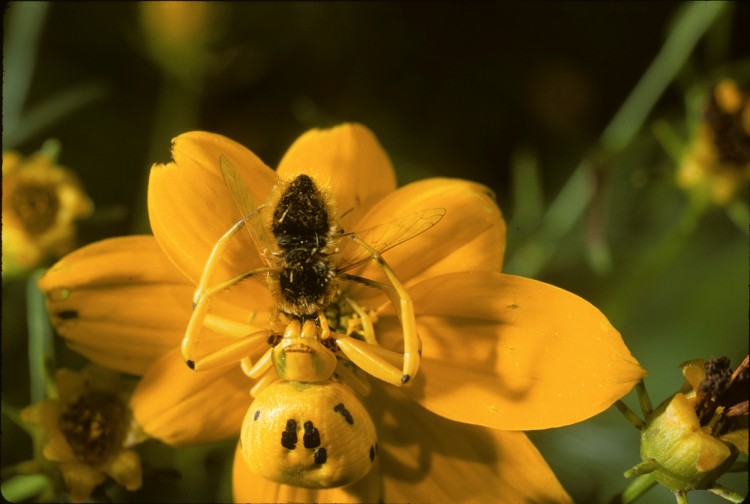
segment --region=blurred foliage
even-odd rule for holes
[[[242,142],[273,167],[294,138],[310,127],[323,127],[346,121],[361,121],[376,133],[395,164],[401,184],[427,176],[456,176],[480,181],[493,189],[509,223],[507,271],[535,277],[579,294],[601,309],[621,332],[630,349],[650,374],[645,383],[657,404],[682,384],[677,365],[688,359],[728,355],[736,365],[748,351],[748,261],[747,190],[734,209],[692,205],[690,196],[675,185],[676,158],[695,130],[701,96],[722,76],[750,83],[750,12],[743,4],[601,3],[272,3],[268,2],[192,4],[187,12],[146,12],[150,7],[130,2],[13,3],[4,11],[3,148],[31,154],[50,137],[61,142],[60,161],[77,172],[98,209],[81,230],[81,243],[148,230],[144,188],[151,163],[169,160],[170,139],[184,131],[203,128]],[[614,408],[582,425],[530,434],[576,502],[604,502],[628,485],[621,473],[639,461],[637,435]],[[152,441],[139,447],[144,460],[144,487],[133,496],[117,488],[106,489],[108,499],[168,502],[229,501],[233,440],[213,446],[173,450]],[[31,454],[31,439],[12,422],[12,405],[23,408],[31,399],[27,341],[40,313],[26,311],[35,301],[22,280],[3,281],[2,322],[3,468],[19,462]],[[56,363],[79,369],[84,361],[55,340]],[[721,483],[747,493],[746,474],[722,479]],[[670,502],[667,491],[658,487],[639,502]],[[720,502],[717,496],[691,492],[690,503]],[[45,482],[28,480],[30,495]]]

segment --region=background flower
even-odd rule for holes
[[[94,489],[109,476],[131,492],[141,487],[141,464],[139,455],[130,447],[141,439],[141,434],[132,422],[128,401],[132,386],[118,377],[116,373],[94,366],[89,366],[80,373],[66,369],[59,369],[56,374],[56,384],[59,397],[35,403],[21,411],[21,418],[26,422],[37,425],[42,429],[44,442],[42,453],[45,458],[57,463],[71,502],[83,502],[89,499]]]
[[[59,166],[46,151],[40,151],[26,158],[13,151],[3,152],[3,199],[2,214],[3,276],[17,274],[31,269],[39,265],[50,256],[60,256],[72,249],[76,236],[76,221],[90,216],[93,210],[93,204],[82,188],[76,175],[66,168]]]

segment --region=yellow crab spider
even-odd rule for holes
[[[193,298],[194,311],[182,342],[182,357],[195,370],[211,369],[236,362],[286,331],[279,326],[254,330],[240,337],[231,344],[204,355],[197,356],[198,345],[212,296],[246,278],[263,275],[276,302],[273,326],[281,317],[303,325],[306,320],[317,318],[317,338],[325,340],[332,336],[336,346],[346,357],[371,375],[395,385],[407,383],[419,371],[420,345],[411,297],[380,253],[421,233],[439,221],[445,213],[443,209],[425,210],[365,231],[362,236],[378,236],[376,247],[368,243],[357,234],[343,234],[334,218],[334,208],[326,192],[319,190],[311,178],[305,174],[277,184],[268,203],[257,207],[251,204],[248,193],[235,169],[222,157],[219,163],[227,186],[243,217],[221,236],[210,253]],[[349,329],[345,335],[331,331],[322,311],[334,302],[341,301],[339,285],[341,280],[353,281],[384,290],[393,303],[402,325],[404,348],[400,367],[391,354],[378,346],[370,318],[365,311],[350,300],[342,299],[351,305],[361,321],[365,342],[353,338]],[[211,287],[209,283],[229,243],[242,227],[247,227],[265,265],[243,273]],[[390,281],[388,285],[351,275],[347,271],[367,260],[375,260]],[[346,261],[342,258],[337,244],[344,236],[366,252]]]

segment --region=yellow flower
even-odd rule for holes
[[[699,124],[693,140],[686,150],[677,173],[677,181],[683,188],[694,190],[705,195],[716,204],[723,205],[730,203],[738,194],[743,194],[750,179],[750,94],[747,89],[742,89],[732,79],[724,79],[715,86],[705,108],[704,116]]]
[[[127,447],[139,440],[131,421],[131,414],[128,408],[129,390],[114,372],[90,365],[80,373],[65,369],[57,370],[56,377],[59,398],[41,401],[22,410],[21,416],[24,421],[41,426],[44,431],[44,440],[43,454],[46,459],[57,462],[72,503],[86,501],[94,489],[109,476],[132,492],[141,487],[141,468],[139,454]]]
[[[55,164],[46,154],[38,153],[24,159],[16,151],[3,152],[2,180],[3,198],[2,218],[3,275],[19,273],[37,266],[50,255],[62,255],[72,248],[76,230],[75,221],[89,216],[94,208],[91,201],[83,191],[75,175],[68,170]]]
[[[375,423],[380,446],[375,466],[363,480],[343,489],[310,490],[272,483],[250,473],[241,456],[235,459],[235,497],[237,501],[420,501],[570,501],[535,447],[520,430],[555,427],[575,423],[601,412],[626,393],[645,374],[616,331],[596,308],[573,294],[544,283],[501,273],[505,240],[505,222],[488,189],[466,180],[441,178],[424,180],[396,189],[394,168],[372,133],[361,125],[347,124],[328,130],[311,130],[292,144],[275,173],[247,149],[222,136],[201,132],[186,133],[173,140],[173,163],[153,166],[149,186],[149,214],[154,235],[107,240],[75,252],[55,265],[39,284],[49,297],[48,307],[55,326],[72,347],[98,363],[143,376],[131,402],[137,420],[149,434],[173,445],[207,442],[237,435],[252,400],[248,392],[253,384],[237,365],[194,374],[181,359],[179,346],[192,312],[193,293],[216,241],[239,219],[239,211],[228,194],[220,169],[220,156],[236,167],[254,202],[265,202],[277,181],[305,173],[332,193],[343,230],[362,230],[428,209],[445,208],[445,216],[429,230],[383,254],[412,297],[423,351],[418,375],[402,388],[369,379],[370,394],[363,400]],[[274,304],[265,282],[242,281],[215,297],[202,339],[206,351],[227,345],[253,330],[269,328]],[[347,295],[375,316],[375,337],[384,348],[399,351],[403,340],[401,325],[387,298],[370,288],[346,284]],[[263,264],[249,234],[242,232],[229,244],[213,276],[217,284]],[[383,282],[383,271],[371,260],[354,273]],[[250,353],[253,363],[265,352],[267,345]]]

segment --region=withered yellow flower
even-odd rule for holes
[[[719,82],[713,89],[707,100],[703,116],[691,142],[686,149],[677,172],[677,181],[680,186],[698,192],[716,204],[725,205],[731,202],[738,195],[744,194],[750,180],[750,93],[747,88],[743,89],[734,80],[727,78]]]
[[[652,411],[645,411],[646,417],[643,423],[637,422],[642,435],[640,447],[642,462],[625,473],[627,477],[645,474],[677,495],[679,503],[686,492],[694,490],[711,490],[734,502],[738,496],[731,491],[716,484],[717,480],[732,468],[740,453],[748,454],[748,384],[750,380],[748,357],[733,372],[726,357],[705,360],[699,359],[689,361],[681,365],[686,382],[680,391],[667,399]]]
[[[367,382],[371,393],[362,399],[377,429],[379,445],[375,466],[363,480],[343,489],[311,490],[273,483],[251,473],[240,456],[235,459],[234,493],[236,501],[409,501],[460,502],[537,501],[566,502],[570,500],[543,459],[522,431],[567,425],[597,415],[630,390],[645,373],[609,322],[595,307],[575,295],[542,282],[501,273],[505,243],[505,222],[489,190],[481,185],[459,179],[433,178],[396,188],[394,168],[373,134],[360,124],[345,124],[333,129],[308,131],[291,146],[275,172],[243,146],[221,136],[203,132],[186,133],[173,140],[173,163],[153,166],[149,186],[149,215],[154,235],[112,239],[83,248],[58,262],[41,281],[55,327],[73,348],[101,364],[143,376],[131,402],[136,419],[150,435],[174,445],[193,444],[237,436],[252,399],[248,392],[254,385],[237,365],[193,373],[181,358],[179,345],[191,317],[193,294],[215,243],[240,217],[219,168],[222,156],[236,168],[253,201],[265,202],[277,182],[304,173],[333,194],[343,230],[356,232],[431,208],[444,208],[445,215],[433,228],[384,253],[385,259],[411,295],[422,345],[421,365],[415,379],[400,389],[374,379]],[[205,351],[229,345],[253,330],[267,328],[275,305],[264,281],[250,280],[237,283],[214,299],[202,341]],[[375,336],[383,348],[399,352],[404,337],[397,314],[384,295],[361,284],[345,285],[347,295],[373,315]],[[224,252],[213,277],[217,284],[263,264],[249,233],[238,233]],[[355,274],[380,281],[384,275],[378,265],[368,261]],[[256,363],[267,345],[248,355]]]
[[[129,447],[142,438],[133,421],[127,404],[132,387],[120,380],[116,373],[96,366],[90,366],[79,372],[63,369],[58,370],[56,374],[58,398],[41,401],[22,410],[21,417],[26,422],[40,426],[44,432],[43,457],[57,463],[72,502],[83,502],[90,496],[92,491],[109,476],[129,490],[137,490],[141,485],[141,467],[139,455]]]
[[[26,158],[15,152],[3,152],[2,181],[3,196],[2,219],[3,275],[10,275],[28,270],[38,265],[50,255],[60,256],[68,252],[73,246],[76,232],[75,221],[89,216],[93,210],[93,204],[83,190],[76,176],[66,168],[59,166],[45,154],[40,152]]]

